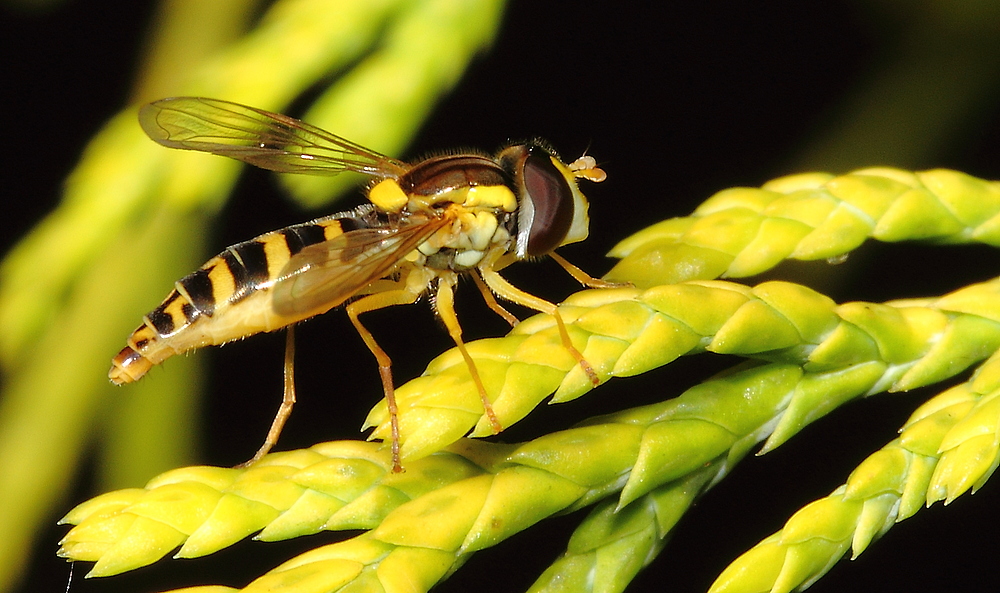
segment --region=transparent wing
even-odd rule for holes
[[[156,101],[143,106],[139,113],[140,125],[150,138],[162,145],[173,148],[201,151],[230,157],[266,169],[282,172],[330,175],[351,171],[382,178],[397,178],[409,169],[408,165],[294,118],[223,100],[195,97],[174,97]]]
[[[447,215],[395,229],[360,229],[347,232],[328,241],[308,246],[291,258],[274,285],[274,308],[280,315],[297,316],[319,314],[341,304],[372,282],[386,276],[394,266],[437,231],[450,223],[453,217]]]

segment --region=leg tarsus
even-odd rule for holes
[[[403,471],[400,454],[400,429],[398,415],[399,411],[395,398],[393,381],[391,371],[391,359],[378,344],[372,334],[360,321],[359,314],[395,305],[408,304],[415,302],[421,293],[405,288],[394,290],[389,290],[368,295],[347,305],[346,309],[350,320],[377,361],[388,411],[390,416],[392,471],[398,473]]]
[[[556,305],[515,287],[494,270],[487,268],[481,268],[482,278],[491,290],[504,299],[549,315],[555,320],[562,344],[575,360],[595,387],[600,384],[600,378],[590,364],[572,343],[568,331]]]
[[[601,381],[591,364],[586,360],[581,352],[573,345],[564,322],[558,312],[558,310],[553,304],[553,310],[551,314],[555,320],[564,346],[567,350],[576,360],[580,367],[595,387],[600,385]]]
[[[582,285],[589,288],[619,288],[632,287],[632,283],[616,283],[593,277],[555,252],[548,253],[548,255]]]
[[[388,411],[390,416],[391,438],[391,447],[392,473],[400,473],[404,471],[400,458],[400,433],[398,413],[398,408],[395,399],[393,381],[391,371],[391,365],[384,365],[379,364],[379,371],[386,399]]]
[[[434,305],[439,317],[444,324],[465,362],[480,397],[484,412],[490,423],[494,434],[501,432],[503,428],[495,412],[475,363],[468,351],[462,338],[462,330],[454,306],[454,278],[446,278],[442,277],[439,281]],[[500,306],[500,310],[507,311]],[[490,298],[495,303],[495,299]]]

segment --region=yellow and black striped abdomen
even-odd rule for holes
[[[153,366],[174,355],[204,346],[220,344],[257,333],[279,329],[303,318],[280,315],[274,310],[270,288],[285,268],[291,257],[307,246],[327,241],[349,230],[366,226],[372,209],[363,207],[354,211],[338,214],[264,234],[248,241],[233,245],[175,284],[175,288],[159,306],[144,317],[143,322],[131,335],[125,348],[113,359],[109,377],[116,385],[138,380]]]

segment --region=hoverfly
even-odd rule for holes
[[[498,272],[516,260],[549,255],[585,286],[604,287],[610,285],[589,276],[553,252],[559,246],[585,239],[588,234],[587,202],[577,185],[578,178],[599,182],[607,176],[588,155],[567,165],[541,140],[511,145],[492,156],[471,152],[435,156],[413,164],[403,163],[294,118],[226,101],[178,96],[142,106],[138,118],[146,134],[163,146],[219,154],[273,171],[325,175],[353,171],[372,177],[367,193],[370,204],[271,232],[230,247],[178,282],[164,301],[145,317],[114,361],[108,377],[116,384],[131,383],[170,356],[208,345],[216,345],[261,332],[287,328],[284,397],[262,447],[247,464],[257,461],[274,445],[295,401],[293,372],[294,324],[346,303],[349,318],[376,359],[390,416],[393,471],[400,471],[399,426],[390,359],[359,319],[360,314],[393,305],[410,304],[429,291],[432,305],[465,360],[494,433],[503,429],[466,347],[453,305],[453,292],[460,274],[470,274],[489,306],[512,325],[518,320],[498,303],[493,295],[555,317],[563,344],[596,386],[600,379],[572,343],[555,305],[511,286]]]

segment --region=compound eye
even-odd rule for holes
[[[525,194],[522,198],[530,204],[522,204],[530,214],[530,220],[522,220],[522,232],[527,231],[526,255],[537,256],[547,254],[563,243],[572,225],[574,212],[574,202],[572,190],[566,178],[555,166],[550,155],[543,151],[531,151],[524,162],[522,174]]]

